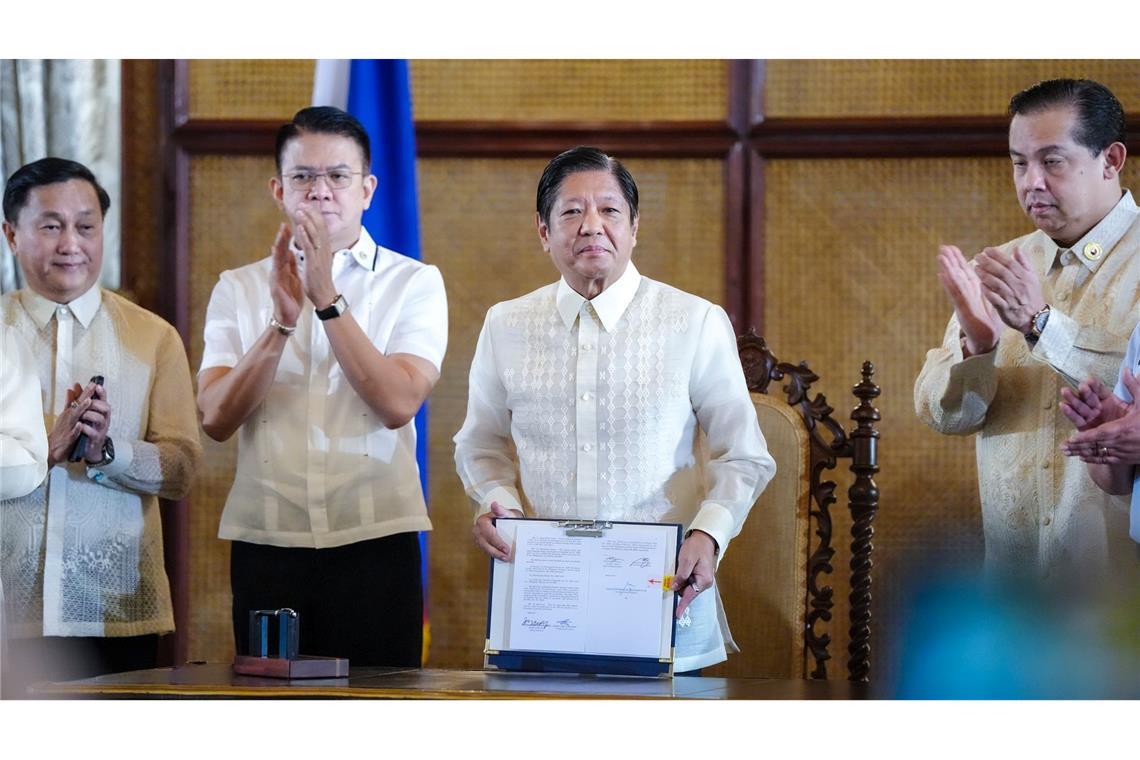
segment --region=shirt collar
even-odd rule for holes
[[[641,276],[631,260],[619,279],[589,301],[607,332],[613,332],[622,316],[634,297],[640,284]],[[556,307],[564,324],[568,329],[572,327],[586,299],[570,287],[563,276],[558,283],[556,294]]]
[[[1125,190],[1120,200],[1106,216],[1070,247],[1064,248],[1051,241],[1054,249],[1052,260],[1057,263],[1066,251],[1072,251],[1071,255],[1091,271],[1095,272],[1125,234],[1140,213],[1140,209],[1135,202],[1130,190]]]
[[[46,327],[52,317],[61,306],[66,306],[85,329],[89,326],[100,306],[102,296],[100,287],[97,282],[88,291],[65,305],[48,299],[29,289],[23,289],[22,302],[25,309],[40,329]]]
[[[362,226],[360,236],[354,245],[349,248],[344,248],[333,252],[333,262],[335,268],[338,257],[341,253],[347,251],[356,263],[369,272],[375,272],[380,248],[371,237],[366,228]],[[291,237],[289,245],[291,250],[297,254],[303,253],[296,245],[295,241]]]

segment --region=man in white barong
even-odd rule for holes
[[[510,561],[511,548],[494,528],[493,517],[520,516],[681,523],[685,531],[673,588],[680,593],[674,672],[694,671],[725,660],[729,651],[739,651],[732,640],[715,585],[716,568],[757,497],[775,473],[739,364],[733,329],[722,307],[641,275],[630,260],[638,229],[638,186],[622,163],[593,148],[578,147],[560,154],[546,168],[538,184],[536,223],[540,242],[561,275],[560,281],[489,309],[471,366],[467,418],[455,438],[457,470],[475,506],[474,543],[494,559]],[[707,438],[707,454],[700,453],[698,426]]]

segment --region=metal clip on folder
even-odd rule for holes
[[[602,531],[607,530],[612,528],[612,522],[608,521],[582,520],[564,520],[558,522],[558,527],[566,529],[566,536],[593,537],[599,537],[603,535]]]

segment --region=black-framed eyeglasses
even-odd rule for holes
[[[335,169],[325,172],[315,172],[299,170],[286,173],[281,176],[291,189],[298,190],[307,190],[313,187],[319,177],[324,177],[330,188],[337,189],[345,189],[351,185],[354,176],[363,174],[363,172],[355,172],[344,169]]]

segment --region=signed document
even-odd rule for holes
[[[496,563],[495,579],[501,601],[501,649],[654,658],[668,655],[671,646],[673,595],[668,586],[675,566],[678,532],[676,526],[615,523],[599,535],[574,535],[555,520],[501,520],[502,529],[513,523],[514,560],[510,563]],[[492,617],[495,606],[492,593]]]

